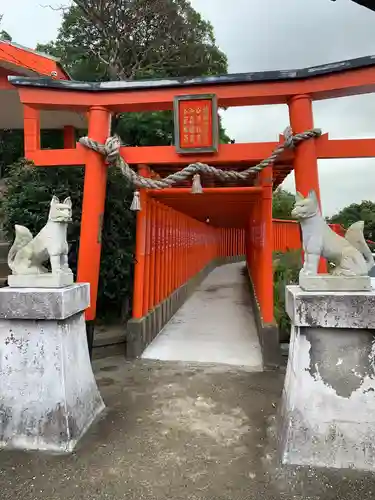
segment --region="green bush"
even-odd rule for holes
[[[70,195],[73,203],[73,221],[68,230],[68,241],[71,245],[69,259],[72,270],[76,274],[82,203],[84,169],[80,167],[51,167],[45,168],[35,167],[24,159],[13,164],[6,179],[7,194],[0,202],[5,232],[10,242],[14,237],[14,224],[26,225],[34,235],[45,225],[51,198],[53,194],[61,198]],[[134,191],[118,170],[110,167],[108,173],[106,204],[102,238],[102,250],[98,302],[98,316],[102,318],[125,318],[129,316],[132,293],[132,278],[135,232],[135,215],[129,209]]]
[[[285,309],[285,287],[290,284],[297,284],[299,272],[302,266],[302,258],[300,249],[283,253],[275,252],[273,261],[274,269],[274,313],[275,319],[279,327],[281,341],[288,341],[290,334],[290,321]]]

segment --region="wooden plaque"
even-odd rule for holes
[[[219,125],[217,99],[216,95],[192,95],[176,96],[174,99],[174,119],[175,141],[176,150],[179,154],[204,153],[213,153],[218,151],[219,137]]]

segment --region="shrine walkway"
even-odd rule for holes
[[[170,361],[182,361],[225,364],[245,367],[251,371],[262,371],[262,357],[251,303],[249,285],[244,273],[244,263],[223,265],[215,269],[210,274],[144,352],[141,358],[148,359]]]
[[[280,466],[277,451],[277,413],[283,385],[284,372],[279,370],[250,373],[242,368],[229,366],[141,360],[126,361],[123,356],[95,360],[93,365],[99,387],[107,407],[101,419],[88,432],[72,455],[56,456],[43,454],[0,451],[0,482],[1,500],[258,500],[374,500],[375,474],[352,470],[325,470],[306,467]]]

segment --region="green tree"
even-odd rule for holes
[[[23,148],[23,131],[17,130],[4,129],[0,131],[0,178],[6,175],[9,167],[17,160],[22,156]]]
[[[8,41],[12,41],[12,38],[7,31],[3,30],[0,30],[0,40]],[[3,18],[3,14],[0,14],[0,25],[1,23]]]
[[[141,1],[137,0],[119,2],[115,0],[97,1],[92,0],[84,4],[90,11],[74,6],[63,13],[63,22],[56,41],[37,48],[60,58],[74,78],[95,81],[107,79],[151,77],[172,75],[177,76],[223,73],[227,68],[226,56],[215,47],[212,26],[193,10],[188,2],[180,0]],[[132,263],[134,247],[134,215],[129,209],[132,197],[132,190],[120,173],[110,168],[109,175],[105,217],[99,291],[98,314],[102,316],[106,313],[120,315],[120,308],[124,314],[131,308],[125,302],[130,302],[132,289]],[[64,197],[69,193],[73,199],[75,220],[70,229],[69,241],[74,242],[70,257],[71,265],[75,267],[79,235],[80,208],[82,203],[82,169],[70,167],[62,168],[34,168],[22,162],[8,169],[8,196],[2,201],[2,210],[5,216],[6,232],[12,238],[14,223],[23,224],[35,232],[43,226],[48,203],[53,192]],[[155,112],[151,113],[127,113],[114,117],[113,128],[127,145],[171,145],[173,138],[173,121],[171,112]],[[42,142],[45,147],[58,147],[62,139],[61,132],[43,133]],[[92,18],[95,5],[106,4],[111,16],[105,18],[103,26]],[[126,11],[129,17],[115,20],[115,13],[111,7]],[[117,38],[121,43],[121,50],[112,53],[112,45]],[[165,10],[156,11],[153,18],[150,13],[158,5],[171,8],[170,12]],[[224,142],[230,141],[222,129],[220,138]],[[110,28],[110,37],[107,44],[104,34]],[[142,40],[141,33],[146,33],[146,39]]]
[[[225,73],[227,69],[227,57],[217,48],[212,25],[203,19],[201,15],[195,11],[188,0],[74,0],[74,5],[63,13],[63,22],[56,41],[38,48],[54,52],[74,78],[94,80],[100,79],[111,80],[181,76],[195,76]]]
[[[11,42],[12,40],[12,38],[7,31],[3,30],[1,30],[0,33],[0,40],[7,41]]]
[[[275,191],[273,195],[273,218],[290,220],[292,219],[291,212],[293,208],[295,201],[295,196],[291,193],[282,189],[278,189],[280,190]]]
[[[73,222],[69,225],[68,240],[71,245],[69,256],[70,265],[76,274],[77,254],[79,241],[83,185],[83,167],[52,167],[44,168],[36,167],[23,159],[13,165],[10,174],[6,179],[7,196],[0,199],[1,214],[4,219],[4,230],[10,241],[14,236],[14,223],[26,225],[34,235],[44,226],[53,193],[63,199],[69,194],[73,204]],[[132,189],[117,169],[111,167],[108,172],[106,207],[106,215],[103,226],[103,241],[98,302],[98,312],[102,317],[127,315],[130,311],[130,302],[132,291],[132,272],[135,223],[134,213],[128,210],[132,194]]]
[[[0,131],[0,177],[7,176],[12,168],[13,163],[20,159],[23,154],[24,146],[24,135],[23,130],[18,130],[4,129]],[[42,130],[41,135],[41,142],[42,148],[51,148],[56,149],[63,148],[63,136],[60,130]]]
[[[45,52],[59,58],[64,66],[74,79],[92,81],[170,77],[189,77],[227,73],[227,58],[216,46],[212,25],[201,17],[186,0],[109,0],[75,0],[75,5],[64,11],[62,24],[55,42],[37,46],[37,50]],[[171,112],[155,112],[151,113],[126,113],[114,117],[112,131],[119,135],[125,144],[132,146],[149,145],[169,145],[173,143],[173,117]],[[230,139],[225,132],[220,122],[220,142],[229,143]]]
[[[330,223],[340,224],[347,229],[352,224],[360,220],[364,220],[364,234],[366,239],[373,241],[375,241],[375,204],[371,201],[363,201],[359,204],[352,204],[344,208],[336,214],[329,218]]]
[[[280,340],[282,342],[289,341],[290,333],[290,321],[285,309],[285,286],[298,282],[298,274],[301,267],[301,255],[299,250],[296,251],[278,252],[274,254],[273,270],[274,284],[274,316],[279,328]],[[277,219],[292,220],[291,214],[295,201],[295,196],[291,193],[282,189],[278,189],[273,194],[273,218]]]
[[[290,333],[290,320],[286,312],[285,301],[285,292],[286,286],[298,283],[299,272],[302,266],[302,256],[300,250],[294,250],[281,253],[283,252],[275,252],[273,256],[273,278],[274,292],[274,317],[279,327],[280,339],[281,342],[289,341]]]

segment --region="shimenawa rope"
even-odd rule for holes
[[[209,174],[214,176],[223,182],[234,180],[245,180],[251,176],[260,172],[265,168],[275,162],[285,150],[293,148],[303,141],[318,137],[322,134],[321,130],[316,128],[300,133],[294,135],[291,128],[287,127],[284,132],[284,141],[278,145],[268,158],[264,159],[257,165],[249,168],[241,172],[232,170],[224,170],[201,163],[193,163],[179,171],[172,174],[161,180],[148,178],[141,176],[130,167],[122,157],[120,153],[121,141],[119,137],[115,135],[108,138],[104,145],[88,137],[82,137],[79,141],[82,145],[105,156],[107,163],[118,167],[122,173],[135,187],[151,189],[164,189],[187,179],[193,177],[192,193],[202,193],[203,191],[200,180],[200,174]],[[135,190],[133,202],[132,201],[131,210],[140,210],[139,192]]]

